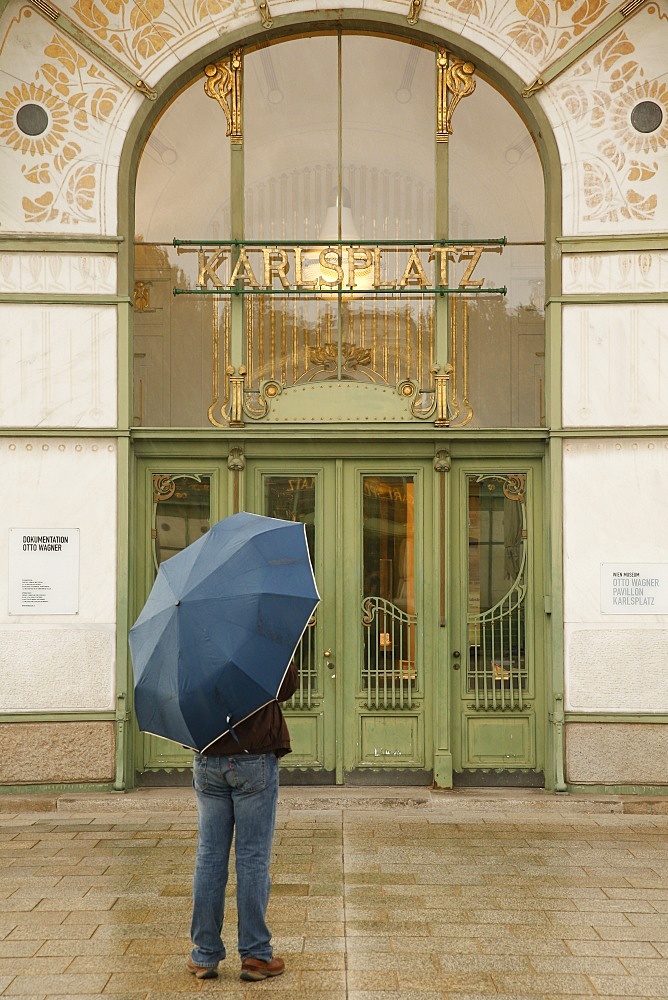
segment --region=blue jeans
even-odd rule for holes
[[[230,851],[234,837],[237,881],[238,950],[242,959],[252,957],[265,961],[272,959],[271,934],[265,921],[270,891],[270,862],[278,795],[278,760],[274,752],[262,754],[241,754],[229,756],[194,755],[193,781],[198,807],[198,839],[193,886],[193,911],[191,929],[192,961],[201,966],[215,966],[227,955],[221,936],[223,923]]]

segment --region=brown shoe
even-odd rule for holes
[[[218,963],[214,966],[210,966],[206,967],[197,965],[193,962],[191,957],[188,957],[186,964],[189,971],[199,979],[210,979],[219,977],[217,969]]]
[[[281,959],[275,957],[268,961],[252,958],[246,958],[242,960],[242,967],[240,978],[246,981],[259,981],[271,977],[277,976],[281,974],[285,971],[285,962]]]

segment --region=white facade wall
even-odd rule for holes
[[[0,708],[1,712],[113,711],[116,651],[116,549],[117,461],[115,440],[107,438],[11,437],[0,440],[0,459],[6,491],[0,511],[0,561],[6,571],[0,575]],[[10,615],[8,588],[10,584],[8,549],[10,529],[22,528],[31,534],[55,534],[79,528],[79,591],[78,613],[71,615],[32,614]]]

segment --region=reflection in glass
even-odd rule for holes
[[[466,687],[474,693],[476,709],[521,709],[528,680],[528,665],[526,661],[526,557],[527,535],[526,512],[526,476],[519,474],[468,476],[468,623],[469,657]]]
[[[299,474],[286,476],[282,475],[268,475],[263,477],[264,489],[264,515],[306,524],[306,535],[312,564],[315,568],[316,538],[316,476]],[[310,708],[312,695],[318,690],[318,673],[315,638],[316,612],[308,625],[295,654],[295,658],[298,666],[299,686],[290,703],[292,708]]]
[[[400,707],[411,704],[413,688],[417,685],[415,640],[416,636],[414,552],[415,536],[414,513],[414,479],[409,476],[365,476],[362,481],[363,497],[363,568],[362,630],[364,649],[362,683],[367,693],[367,707]]]
[[[181,551],[208,531],[211,523],[210,506],[210,477],[193,474],[167,474],[153,474],[153,515],[154,519],[153,536],[154,564],[156,571],[160,563]]]

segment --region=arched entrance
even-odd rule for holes
[[[307,522],[323,602],[300,650],[301,687],[288,710],[295,748],[282,773],[291,781],[541,784],[544,770],[544,658],[539,602],[542,567],[541,478],[544,441],[544,224],[542,171],[533,135],[511,105],[471,61],[440,46],[341,29],[225,52],[185,87],[152,127],[140,161],[136,193],[135,300],[135,450],[137,457],[137,598],[140,606],[158,564],[219,518],[242,508]],[[138,735],[137,770],[145,781],[188,766],[183,752],[157,739]]]

